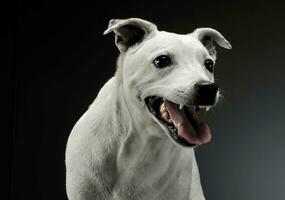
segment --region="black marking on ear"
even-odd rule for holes
[[[202,43],[206,48],[214,46],[213,45],[213,39],[212,38],[208,36],[204,36],[201,40]]]
[[[144,38],[148,35],[152,35],[153,32],[157,31],[157,29],[156,25],[148,21],[137,18],[130,18],[128,19],[114,19],[110,20],[109,24],[108,29],[104,31],[104,35],[114,31],[115,35],[115,43],[121,53],[127,51],[129,47],[130,47],[138,43],[141,43]]]
[[[216,49],[215,47],[213,38],[209,36],[205,36],[201,39],[201,43],[206,47],[208,51],[211,56],[216,56],[217,52],[216,53]]]
[[[194,37],[196,37],[206,48],[211,56],[215,59],[216,59],[216,55],[215,44],[216,43],[220,46],[227,49],[231,49],[231,45],[230,44],[223,36],[223,35],[216,30],[211,28],[197,28],[193,33]]]
[[[138,27],[131,25],[126,25],[122,27],[121,26],[122,31],[126,33],[127,38],[122,38],[123,41],[118,40],[120,41],[117,42],[122,42],[126,45],[128,46],[132,46],[137,43],[141,42],[145,34],[145,31],[142,29]]]
[[[202,41],[208,41],[213,39],[209,36],[204,36],[202,39]]]
[[[123,39],[121,38],[123,37],[117,36],[117,42],[122,42]]]

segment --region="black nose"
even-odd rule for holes
[[[195,98],[194,103],[200,105],[211,105],[215,103],[216,99],[217,92],[218,90],[218,86],[214,83],[206,81],[202,81],[195,84]]]

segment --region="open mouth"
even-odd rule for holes
[[[168,133],[175,142],[183,146],[187,146],[191,147],[207,143],[211,141],[211,132],[207,124],[203,122],[202,118],[206,112],[210,109],[211,105],[194,105],[188,106],[174,103],[166,99],[156,96],[146,97],[145,101],[148,108],[151,113],[167,131]]]

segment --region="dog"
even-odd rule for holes
[[[227,49],[231,49],[230,43],[217,31],[211,28],[199,28],[188,34],[178,34],[158,30],[156,25],[151,22],[138,18],[116,19],[110,20],[108,28],[103,34],[114,32],[115,36],[115,43],[120,53],[117,62],[116,74],[102,87],[93,103],[75,125],[68,139],[66,151],[66,189],[69,200],[205,200],[194,151],[194,147],[211,142],[211,132],[208,126],[200,117],[218,102],[220,94],[219,89],[214,80],[214,67],[216,59],[216,44]]]

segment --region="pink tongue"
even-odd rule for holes
[[[196,145],[201,144],[205,144],[211,141],[211,132],[208,126],[208,125],[203,122],[199,122],[197,116],[195,112],[191,113],[191,116],[188,116],[189,120],[187,118],[183,112],[183,111],[178,109],[174,104],[170,102],[166,102],[165,104],[168,111],[171,119],[177,129],[179,137],[183,138],[184,139],[190,144]]]

